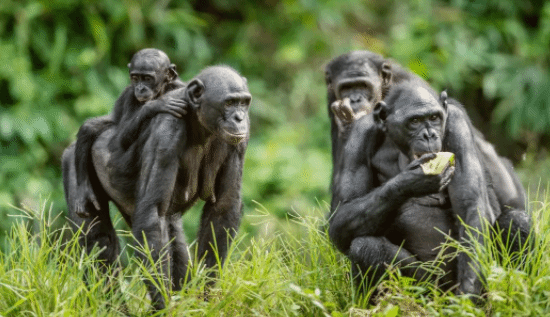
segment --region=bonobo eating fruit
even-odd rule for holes
[[[71,206],[74,202],[78,189],[75,170],[73,145],[65,150],[63,157],[63,175],[66,198],[69,206],[69,216],[75,228],[82,227],[81,241],[89,253],[94,245],[100,248],[99,258],[107,269],[115,264],[120,250],[118,240],[109,215],[109,201],[113,202],[131,228],[138,245],[148,248],[159,272],[163,273],[171,283],[172,290],[180,290],[188,273],[189,256],[182,229],[182,214],[199,199],[205,200],[198,235],[198,256],[208,268],[217,265],[218,259],[223,263],[232,239],[238,229],[242,214],[241,188],[244,158],[249,137],[250,125],[248,114],[251,98],[246,79],[234,70],[226,66],[207,67],[183,88],[175,89],[156,101],[163,107],[167,106],[166,96],[187,104],[186,114],[179,118],[169,113],[159,113],[146,124],[136,131],[136,139],[125,147],[118,138],[118,127],[112,126],[99,135],[92,146],[91,159],[96,172],[90,181],[100,206],[93,216],[81,218]],[[155,309],[165,308],[165,300],[156,285],[162,285],[165,279],[145,280]],[[138,247],[137,256],[146,261],[146,257]]]
[[[455,287],[458,293],[478,295],[482,292],[481,275],[475,254],[471,257],[462,252],[453,261],[448,257],[439,258],[442,245],[449,235],[468,246],[472,238],[482,243],[484,219],[490,224],[501,223],[501,219],[511,225],[510,232],[521,236],[521,241],[525,244],[530,227],[527,215],[523,210],[518,212],[519,217],[509,217],[510,213],[500,207],[485,163],[478,151],[471,122],[462,108],[449,102],[445,91],[438,96],[424,81],[409,80],[392,84],[383,100],[376,103],[371,114],[357,119],[350,127],[347,141],[343,144],[340,164],[333,180],[333,201],[329,223],[329,235],[336,247],[351,259],[354,280],[362,288],[367,283],[376,284],[384,275],[386,266],[393,263],[399,267],[403,275],[423,280],[433,278],[420,264],[425,261],[442,260],[444,275],[438,277],[440,285],[445,288]],[[454,164],[447,164],[440,173],[425,173],[422,166],[434,159],[442,151],[454,153]],[[475,230],[470,237],[459,219]],[[445,255],[454,251],[447,247]]]
[[[341,169],[342,152],[348,137],[353,122],[362,116],[371,112],[376,103],[384,99],[392,85],[407,82],[429,88],[428,84],[422,79],[394,62],[370,51],[363,50],[349,52],[333,59],[326,65],[325,72],[328,100],[328,112],[331,122],[331,132],[333,167],[333,185]],[[493,182],[494,190],[501,208],[516,210],[525,210],[525,191],[509,160],[498,156],[492,144],[486,141],[478,130],[473,128],[476,147]],[[386,153],[388,160],[395,160],[398,155],[398,150],[393,153],[387,148]],[[466,116],[464,108],[458,101],[449,98],[448,102],[463,110]],[[333,209],[340,202],[333,199],[331,203]]]
[[[178,88],[184,87],[184,83],[178,78],[175,64],[170,63],[168,56],[161,50],[149,48],[136,52],[128,65],[131,84],[124,90],[115,103],[112,113],[105,116],[88,119],[80,128],[77,136],[75,154],[76,174],[78,189],[70,207],[75,209],[77,214],[83,217],[87,217],[94,214],[100,207],[90,182],[90,174],[96,173],[90,160],[92,145],[99,135],[110,128],[115,128],[122,148],[127,148],[135,139],[143,124],[158,113],[165,112],[180,117],[185,114],[185,101],[177,99],[169,98],[161,102],[148,102],[157,99],[166,93]]]

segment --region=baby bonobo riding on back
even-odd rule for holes
[[[164,102],[158,102],[159,98],[168,92],[186,86],[178,77],[175,64],[171,64],[167,55],[159,49],[143,49],[135,54],[128,65],[131,83],[117,99],[112,113],[105,116],[88,119],[79,130],[77,137],[75,152],[76,175],[78,187],[77,196],[69,208],[74,208],[79,216],[87,217],[100,207],[90,179],[95,172],[90,159],[92,145],[101,133],[112,127],[116,127],[117,135],[116,139],[122,149],[127,149],[134,141],[146,122],[156,114],[162,112],[169,113],[179,118],[186,113],[186,104],[184,100],[165,96]]]

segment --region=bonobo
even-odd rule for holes
[[[160,112],[165,112],[180,117],[185,114],[185,101],[167,97],[163,102],[147,102],[156,99],[168,92],[185,85],[179,80],[175,64],[171,64],[167,55],[159,49],[143,49],[135,54],[128,65],[131,83],[123,92],[116,101],[112,114],[87,120],[79,130],[76,143],[75,158],[77,183],[79,188],[70,207],[75,209],[77,214],[83,217],[88,217],[90,213],[95,214],[95,210],[99,210],[100,206],[90,182],[90,174],[94,173],[93,167],[90,161],[91,147],[99,135],[110,127],[116,127],[117,137],[123,148],[128,148],[142,128],[143,124],[156,114]]]
[[[343,150],[341,171],[333,187],[333,198],[340,202],[339,206],[334,206],[329,221],[329,235],[334,244],[352,260],[355,279],[359,282],[365,276],[369,283],[377,283],[384,273],[385,265],[396,262],[401,266],[403,275],[424,279],[429,275],[415,264],[436,259],[438,248],[445,240],[446,233],[464,243],[470,242],[463,226],[457,221],[458,216],[470,227],[482,231],[482,219],[486,219],[492,224],[500,213],[500,209],[488,184],[482,160],[477,155],[471,124],[462,109],[448,103],[446,93],[438,96],[422,82],[406,81],[391,87],[386,98],[376,104],[372,115],[360,118],[352,125],[349,138]],[[458,293],[477,294],[481,292],[480,272],[476,261],[461,252],[454,263],[446,263],[444,281],[448,287],[458,283]],[[455,153],[456,169],[450,167],[438,175],[425,175],[419,165],[433,158],[439,150]],[[484,235],[474,233],[473,238],[481,242]],[[396,148],[400,151],[396,158],[393,153]]]
[[[331,121],[331,130],[333,165],[331,210],[335,210],[342,201],[339,192],[341,188],[341,173],[345,168],[342,162],[344,154],[344,148],[353,125],[354,121],[371,112],[374,104],[385,98],[392,86],[404,83],[421,86],[434,93],[426,82],[414,74],[404,69],[400,65],[377,54],[367,51],[354,51],[334,58],[327,65],[325,69],[325,75],[327,86],[329,114]],[[503,215],[498,220],[499,230],[503,228],[511,228],[511,230],[501,230],[501,235],[506,238],[510,232],[520,232],[521,240],[525,242],[530,230],[529,217],[525,211],[525,191],[510,162],[504,158],[498,156],[493,146],[485,140],[482,134],[476,129],[472,127],[475,146],[483,165],[491,191],[495,195]],[[386,146],[378,156],[387,162],[397,162],[401,152],[394,146]],[[383,164],[381,167],[386,175],[395,175],[398,171],[398,164]],[[509,244],[509,251],[517,251],[522,249],[522,244],[516,239]],[[464,107],[456,100],[449,98],[448,103],[461,110],[468,121]],[[361,129],[367,129],[363,121]]]
[[[241,185],[245,151],[248,143],[250,124],[248,114],[251,99],[246,80],[234,70],[225,66],[208,67],[189,82],[186,88],[169,92],[174,98],[184,99],[188,105],[187,112],[181,119],[169,114],[158,114],[138,133],[137,139],[124,150],[117,140],[117,128],[111,128],[99,135],[92,148],[92,161],[97,173],[97,182],[92,182],[100,206],[95,217],[78,217],[73,209],[69,208],[69,215],[75,227],[83,226],[81,242],[89,251],[95,244],[102,250],[98,257],[108,266],[113,265],[119,253],[119,245],[109,214],[109,200],[113,201],[129,225],[138,244],[149,247],[153,259],[158,266],[158,271],[166,275],[171,282],[172,289],[180,290],[186,277],[189,257],[183,234],[181,217],[199,198],[205,201],[198,234],[198,255],[208,267],[216,266],[218,258],[223,264],[232,238],[239,226],[242,212]],[[63,161],[64,186],[67,202],[72,202],[77,190],[74,163],[74,147],[70,147],[64,152]],[[156,285],[162,285],[162,278],[154,282],[146,281],[154,308],[161,309],[165,306],[165,301]],[[138,256],[145,260],[145,256],[137,251]]]
[[[380,55],[367,51],[354,51],[335,58],[328,63],[325,68],[325,79],[327,87],[328,111],[331,122],[331,133],[333,164],[337,163],[337,156],[346,137],[348,127],[352,121],[371,112],[376,102],[382,100],[391,84],[392,76],[391,64]]]

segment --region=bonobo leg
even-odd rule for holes
[[[116,233],[109,215],[108,199],[105,193],[99,190],[97,197],[100,209],[96,210],[92,202],[88,201],[84,206],[87,210],[94,210],[94,216],[90,216],[86,218],[82,218],[76,213],[74,201],[78,188],[76,180],[74,157],[74,150],[75,148],[74,143],[64,151],[62,160],[63,174],[63,181],[68,210],[68,216],[72,227],[75,232],[82,227],[79,243],[90,253],[95,246],[102,250],[97,258],[102,264],[101,269],[105,272],[111,270],[116,263],[120,252],[120,248]]]
[[[172,287],[175,292],[181,290],[183,285],[188,277],[189,256],[188,249],[183,233],[183,229],[181,215],[175,214],[170,217],[169,228],[169,234],[171,241],[170,247],[171,253],[171,273]]]
[[[152,259],[156,264],[157,271],[166,277],[170,266],[169,262],[169,220],[170,216],[168,213],[176,181],[177,172],[179,167],[178,151],[185,146],[182,134],[184,130],[184,122],[170,115],[159,114],[155,117],[149,127],[149,136],[145,143],[142,153],[140,178],[137,185],[138,189],[136,208],[132,216],[133,234],[138,244],[142,247],[146,247],[150,250]],[[150,279],[145,281],[149,291],[154,309],[159,310],[165,308],[165,301],[156,285],[161,285],[165,284],[157,279],[154,284]],[[138,256],[145,262],[148,258],[142,252],[138,252]]]
[[[90,179],[95,172],[91,158],[91,149],[94,142],[100,134],[113,125],[113,121],[109,114],[105,116],[88,119],[81,127],[78,132],[74,153],[74,162],[76,169],[76,182],[78,189],[74,198],[71,208],[75,208],[77,215],[84,217],[88,217],[95,214],[95,210],[100,208],[98,200],[92,187]],[[86,204],[90,201],[95,209],[90,209]]]
[[[204,206],[198,236],[198,257],[203,260],[207,268],[216,266],[218,257],[222,265],[225,259],[232,240],[236,233],[240,224],[242,213],[242,205],[240,193],[244,151],[231,151],[228,156],[224,165],[216,181],[215,190],[217,198],[215,202],[207,201]]]
[[[378,237],[369,236],[365,237],[359,237],[354,239],[347,254],[352,263],[352,272],[354,281],[361,291],[365,291],[370,286],[376,285],[382,278],[388,265],[393,264],[397,265],[403,275],[423,280],[429,277],[429,273],[425,270],[417,265],[418,259],[407,250],[390,242],[386,237]]]
[[[516,257],[523,257],[530,252],[530,247],[533,246],[528,244],[534,239],[534,233],[531,232],[531,223],[528,214],[523,210],[504,208],[501,214],[497,219],[495,225],[496,234],[500,234],[502,241],[506,248],[507,253]],[[512,254],[516,252],[521,252],[521,254]]]
[[[237,231],[240,224],[240,209],[236,213],[232,210],[221,210],[215,207],[216,203],[206,202],[202,215],[198,237],[198,258],[204,259],[206,267],[214,267],[217,263],[217,258],[219,258],[222,265],[224,261],[233,238]]]

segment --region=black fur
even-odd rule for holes
[[[161,260],[159,270],[169,277],[173,289],[180,290],[186,278],[189,256],[182,230],[181,215],[199,199],[205,200],[198,237],[198,254],[208,268],[216,265],[215,244],[219,259],[224,260],[232,238],[240,224],[242,204],[240,193],[244,158],[249,136],[249,125],[248,110],[251,97],[244,78],[232,69],[224,66],[206,68],[183,89],[174,90],[173,95],[184,98],[189,110],[182,119],[169,114],[158,114],[138,132],[137,138],[126,150],[117,139],[117,129],[111,128],[100,135],[92,147],[92,159],[97,175],[97,183],[93,183],[106,194],[98,196],[101,206],[97,218],[92,217],[80,218],[70,206],[77,187],[74,168],[74,146],[68,147],[63,157],[65,191],[71,219],[78,225],[84,225],[83,244],[105,247],[100,256],[108,266],[112,266],[118,254],[115,233],[108,215],[108,200],[113,201],[131,227],[137,242],[141,245],[147,244],[155,261]],[[158,289],[150,281],[146,281],[155,310],[165,308],[165,301]],[[138,256],[145,260],[145,256],[138,251]],[[157,102],[166,102],[163,97]]]
[[[334,58],[326,65],[325,72],[327,86],[328,106],[329,117],[331,121],[331,133],[333,164],[333,180],[338,177],[337,173],[341,170],[340,166],[344,147],[352,125],[355,120],[345,120],[346,112],[359,110],[363,108],[372,108],[378,101],[383,100],[392,86],[405,82],[410,82],[431,89],[425,81],[412,73],[404,69],[396,63],[370,51],[354,51]],[[501,209],[511,209],[525,210],[525,191],[513,167],[507,159],[498,156],[492,144],[486,141],[481,133],[473,127],[474,138],[477,149],[491,178]],[[350,82],[358,90],[362,89],[361,81],[353,79],[359,78],[361,73],[368,74],[370,78],[364,78],[362,82],[369,81],[375,92],[372,99],[367,102],[359,102],[355,105],[351,104],[351,108],[343,107],[339,98],[346,97],[340,95],[338,88],[340,82]],[[449,98],[448,103],[455,106],[467,115],[463,106],[456,100]],[[339,201],[332,200],[332,210],[338,205]],[[395,160],[396,153],[388,154],[388,158]]]
[[[384,101],[377,104],[372,115],[363,116],[351,124],[348,138],[342,146],[339,163],[335,165],[332,190],[333,196],[329,226],[329,234],[335,246],[352,260],[356,282],[366,277],[368,283],[375,283],[381,278],[386,265],[393,262],[409,266],[401,273],[423,279],[428,275],[412,263],[436,259],[438,246],[446,240],[440,231],[467,243],[468,238],[463,227],[459,225],[458,216],[470,227],[481,230],[484,218],[493,224],[502,215],[500,202],[492,186],[491,173],[478,149],[480,143],[475,141],[476,133],[463,109],[446,99],[446,93],[438,97],[425,82],[412,79],[392,84]],[[480,294],[482,288],[476,261],[461,253],[455,261],[447,263],[444,267],[447,273],[441,281],[449,287],[458,283],[457,291],[461,293]],[[457,165],[450,183],[450,178],[453,173],[450,169],[440,175],[424,175],[418,165],[430,159],[434,154],[423,154],[442,150],[455,153]],[[513,220],[522,233],[529,231],[528,215],[522,209],[519,213],[521,221]],[[424,118],[421,127],[430,127],[412,134],[410,120],[417,116]],[[482,241],[482,235],[474,235],[475,239]],[[511,219],[502,218],[503,222],[511,223]],[[423,135],[419,140],[412,135]],[[441,123],[434,117],[440,116]],[[427,109],[434,110],[426,114]]]
[[[164,52],[156,49],[145,49],[136,53],[128,66],[132,84],[128,86],[116,101],[111,115],[88,119],[81,127],[77,135],[75,153],[76,175],[78,188],[74,201],[76,213],[84,217],[92,215],[97,208],[88,209],[84,206],[89,202],[98,206],[98,201],[90,183],[90,174],[94,173],[93,167],[91,163],[91,147],[99,135],[111,127],[116,127],[118,141],[123,149],[127,149],[136,138],[138,133],[157,112],[168,112],[180,117],[185,111],[184,104],[171,100],[165,103],[153,101],[168,92],[183,87],[184,83],[178,79],[174,64],[170,64],[170,61]]]

